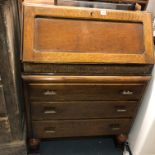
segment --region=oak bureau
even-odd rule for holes
[[[152,31],[152,23],[150,13],[138,11],[126,11],[106,10],[95,8],[91,8],[68,6],[55,6],[52,1],[48,0],[43,1],[25,0],[23,4],[23,51],[21,57],[22,58],[23,72],[22,76],[24,85],[27,125],[28,129],[27,136],[30,147],[37,148],[37,145],[41,139],[72,137],[94,136],[113,135],[117,136],[120,142],[124,142],[127,138],[129,132],[146,89],[147,85],[151,78],[151,74],[154,62]]]

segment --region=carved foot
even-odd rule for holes
[[[121,148],[123,149],[125,141],[126,142],[128,138],[128,136],[124,134],[119,134],[121,135],[117,135],[116,138],[116,147]]]
[[[28,152],[33,154],[34,153],[39,153],[40,151],[40,140],[39,139],[31,138],[33,139],[28,139]]]

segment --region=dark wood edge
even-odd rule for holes
[[[134,75],[139,76],[144,75],[151,75],[153,67],[153,65],[139,65],[133,64],[135,65],[128,64],[130,65],[124,64],[125,65],[111,64],[51,64],[53,63],[48,64],[40,63],[41,64],[35,63],[23,63],[23,72],[26,74],[33,74],[39,75],[43,74],[50,75],[75,75],[73,76],[82,75],[109,75],[113,76],[120,75]]]
[[[26,129],[27,133],[27,138],[31,138],[30,137],[32,138],[33,137],[32,132],[31,116],[31,111],[29,101],[27,85],[24,83],[24,94],[25,102],[25,106],[26,114],[25,112],[26,118],[26,123],[27,131]]]

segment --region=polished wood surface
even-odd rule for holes
[[[141,64],[154,64],[153,55],[153,51],[152,28],[151,17],[150,13],[145,12],[114,11],[112,10],[106,10],[106,15],[102,15],[100,9],[81,8],[81,9],[73,7],[64,7],[48,5],[40,5],[34,4],[24,3],[24,24],[23,57],[23,62],[62,63],[98,63]],[[105,30],[100,27],[101,24],[110,33],[105,33]],[[133,37],[137,41],[131,42]],[[87,47],[84,43],[88,43]],[[125,22],[121,25],[120,22]],[[75,36],[71,33],[74,32]],[[57,28],[61,26],[61,29]],[[81,31],[78,31],[80,27]],[[76,24],[78,22],[81,24]],[[118,36],[116,40],[116,35]],[[103,44],[100,43],[103,41]],[[109,25],[108,27],[105,25]],[[71,43],[75,42],[75,44]]]
[[[62,120],[56,121],[58,120],[52,121],[33,121],[32,123],[34,136],[40,138],[48,138],[65,137],[69,137],[88,136],[92,136],[110,135],[114,135],[118,134],[122,132],[127,134],[131,125],[131,119],[92,119],[90,120]]]
[[[137,110],[139,103],[136,101],[66,101],[62,102],[31,102],[31,106],[30,104],[31,110],[32,120],[58,120],[73,119],[79,119],[98,118],[130,118],[134,117],[135,114]]]
[[[84,83],[103,83],[101,82],[108,83],[114,83],[118,82],[125,83],[147,83],[151,78],[151,76],[93,76],[95,75],[91,76],[59,76],[43,75],[22,75],[22,77],[25,81],[26,82],[30,82],[28,83],[35,82],[49,82],[56,83],[54,82],[67,83],[73,83],[77,82]]]

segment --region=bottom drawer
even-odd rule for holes
[[[66,137],[72,137],[85,136],[110,135],[114,135],[122,133],[128,133],[129,130],[131,125],[131,119],[92,119],[90,120],[69,120],[49,121],[33,121],[32,125],[33,129],[33,133],[36,138],[47,138]]]

